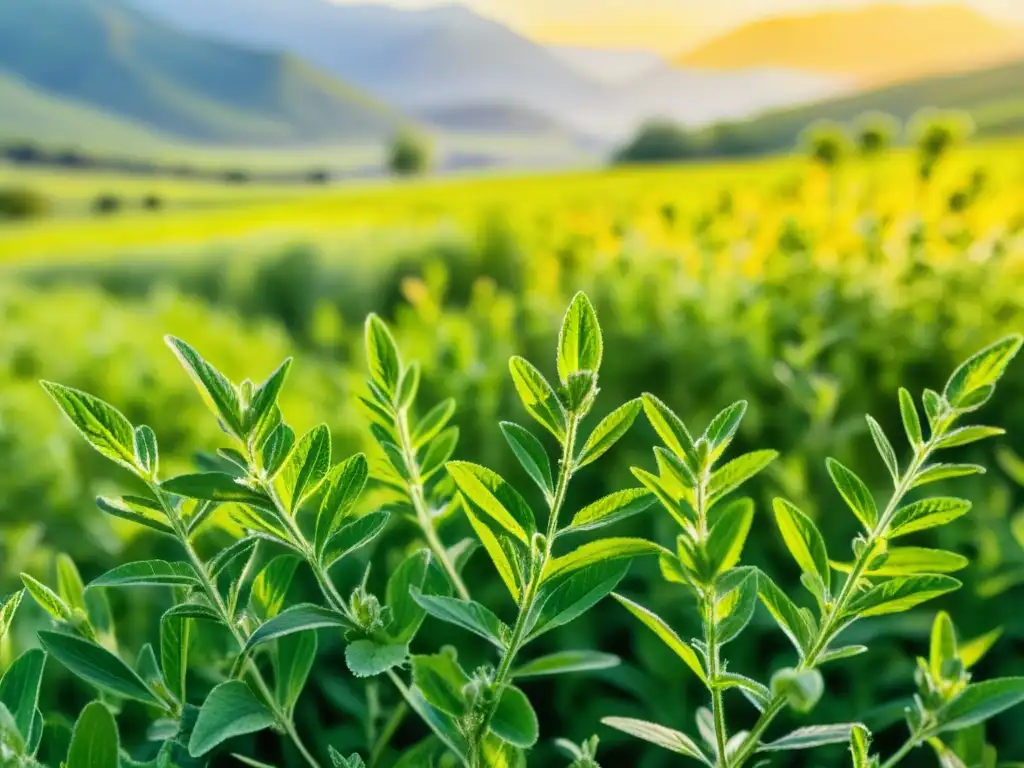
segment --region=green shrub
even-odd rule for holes
[[[392,174],[399,176],[414,176],[423,174],[430,170],[433,160],[433,150],[427,138],[415,132],[409,131],[402,131],[394,138],[389,151],[388,167]]]
[[[39,193],[29,188],[21,187],[0,188],[0,219],[26,219],[42,217],[48,214],[50,210],[50,203],[48,199]]]
[[[582,617],[609,594],[630,611],[706,686],[710,707],[697,710],[697,736],[633,717],[607,717],[604,724],[710,766],[743,766],[757,754],[848,744],[855,768],[895,765],[916,746],[928,743],[946,765],[963,758],[956,736],[1024,700],[1024,677],[972,682],[969,670],[995,641],[995,635],[962,644],[945,613],[933,623],[930,654],[917,662],[918,695],[906,713],[911,735],[884,763],[870,752],[870,732],[860,721],[807,726],[766,741],[767,728],[784,709],[807,714],[827,691],[818,667],[870,651],[867,645],[834,645],[840,633],[864,619],[900,613],[956,589],[965,558],[945,550],[889,546],[898,537],[946,524],[968,512],[969,503],[953,497],[904,498],[915,488],[983,471],[980,466],[937,461],[938,453],[999,434],[999,428],[960,424],[986,403],[1024,339],[1012,335],[980,351],[956,369],[941,391],[923,390],[924,423],[911,393],[899,390],[899,409],[911,455],[904,464],[880,425],[868,416],[869,433],[895,490],[881,508],[858,475],[832,458],[825,461],[836,490],[858,524],[848,557],[832,559],[817,525],[789,499],[774,500],[775,521],[809,595],[788,595],[762,567],[740,564],[756,504],[734,492],[778,459],[774,450],[754,450],[726,460],[748,408],[743,400],[720,411],[698,437],[654,395],[638,396],[585,425],[600,395],[602,363],[619,351],[607,346],[590,300],[578,293],[564,316],[557,342],[555,384],[521,356],[508,364],[522,407],[559,448],[554,463],[539,437],[517,423],[501,422],[499,431],[543,504],[530,504],[504,477],[480,464],[451,460],[460,436],[451,397],[419,407],[422,364],[403,360],[389,328],[375,315],[364,326],[370,382],[361,398],[378,449],[333,463],[331,430],[323,423],[299,435],[285,420],[279,402],[293,363],[287,358],[261,383],[233,383],[184,341],[168,336],[168,343],[222,430],[220,445],[197,473],[168,473],[155,431],[85,392],[47,381],[44,388],[91,446],[136,479],[133,494],[100,498],[101,511],[152,530],[180,549],[172,560],[150,558],[120,565],[85,584],[71,558],[58,557],[55,589],[24,573],[23,587],[58,627],[37,633],[44,651],[28,650],[10,665],[0,686],[0,746],[6,759],[31,766],[43,733],[38,686],[49,658],[98,690],[102,702],[85,707],[71,739],[67,768],[117,767],[119,741],[137,750],[138,733],[118,726],[106,703],[140,702],[149,719],[149,751],[160,764],[192,765],[231,740],[269,730],[281,733],[309,765],[363,766],[361,756],[303,742],[295,707],[317,665],[319,639],[341,647],[351,676],[371,681],[376,719],[385,719],[368,751],[371,764],[380,761],[407,710],[420,717],[423,740],[405,750],[397,765],[461,764],[475,768],[523,765],[540,735],[540,719],[522,687],[531,678],[596,672],[618,666],[618,657],[591,646],[522,653],[540,637]],[[573,480],[625,436],[642,410],[664,445],[654,448],[657,473],[634,466],[635,483],[582,506],[571,503]],[[725,646],[744,633],[760,601],[798,656],[762,682],[729,670]],[[118,639],[107,592],[130,587],[172,588],[175,599],[159,620],[159,647],[128,648]],[[662,577],[649,586],[683,593],[702,627],[701,640],[686,641],[654,613],[616,591],[634,561],[656,560]],[[384,565],[387,579],[372,581],[364,552],[396,525],[412,526],[422,542]],[[410,651],[428,616],[482,639],[490,652],[461,655],[449,644]],[[659,506],[667,514],[669,548],[642,537],[594,534]],[[232,513],[235,539],[205,557],[198,543],[221,507]],[[463,574],[478,548],[489,558],[504,589],[490,592]],[[749,701],[758,719],[749,730],[728,731],[725,698]],[[596,738],[580,744],[560,742],[576,768],[597,766]],[[289,588],[301,568],[317,587],[316,602],[288,602]],[[474,536],[445,542],[441,526],[456,517],[466,521]],[[21,591],[0,606],[0,635],[7,634],[22,598]],[[380,712],[383,691],[393,691],[394,711]]]

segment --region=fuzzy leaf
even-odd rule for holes
[[[115,568],[89,583],[89,588],[148,586],[179,586],[190,587],[200,585],[200,581],[191,565],[184,562],[171,562],[160,560],[150,560],[124,564]]]
[[[161,510],[153,509],[149,503],[141,504],[150,500],[127,496],[120,498],[100,497],[95,500],[99,509],[107,514],[139,524],[168,535],[174,535],[173,529],[166,523]]]
[[[959,588],[962,584],[952,577],[941,575],[920,575],[892,579],[862,593],[852,600],[848,609],[848,615],[863,617],[876,616],[905,611],[926,601]]]
[[[803,618],[798,608],[782,590],[764,572],[758,572],[758,593],[763,604],[796,648],[802,659],[811,646],[813,630]]]
[[[1006,431],[1001,428],[975,425],[963,427],[948,433],[936,444],[936,448],[943,449],[965,445],[989,438],[1004,435]]]
[[[937,713],[938,732],[960,730],[982,722],[1012,707],[1024,702],[1024,676],[990,680],[968,685],[959,696]]]
[[[754,510],[753,500],[746,498],[742,498],[730,503],[719,512],[710,530],[705,549],[712,577],[729,570],[738,563],[753,520]]]
[[[561,533],[563,534],[594,530],[623,520],[647,509],[655,503],[656,498],[648,489],[632,488],[612,493],[585,507],[575,514],[570,524]]]
[[[675,413],[671,411],[666,404],[652,394],[644,393],[642,397],[644,411],[649,421],[667,448],[680,458],[685,457],[695,464],[696,460],[696,453],[693,439],[683,423]]]
[[[702,680],[707,680],[701,661],[695,650],[685,642],[657,615],[640,605],[618,594],[611,595],[647,627],[672,650],[676,653],[691,670]]]
[[[862,480],[853,472],[836,460],[829,458],[826,463],[829,472],[835,486],[851,509],[860,521],[866,530],[871,531],[878,522],[878,511],[873,496]]]
[[[335,610],[307,603],[292,606],[282,611],[273,618],[261,624],[249,638],[242,651],[247,653],[259,645],[290,634],[324,628],[335,628],[341,630],[351,630],[355,626],[343,615]]]
[[[524,678],[608,669],[618,666],[621,662],[620,658],[614,655],[595,651],[577,650],[579,651],[562,651],[535,659],[520,666],[511,673],[513,678]]]
[[[165,491],[183,497],[227,503],[233,502],[271,508],[272,503],[266,495],[243,484],[230,474],[218,472],[204,472],[177,476],[161,483],[161,488]]]
[[[970,407],[976,394],[995,385],[1003,374],[1006,368],[1021,347],[1024,338],[1016,334],[1002,339],[973,355],[954,371],[946,385],[943,393],[946,400],[953,408],[959,409]]]
[[[371,380],[387,394],[392,397],[396,394],[401,368],[397,346],[391,332],[381,318],[374,314],[369,314],[365,324],[365,345]]]
[[[325,566],[329,568],[340,559],[363,547],[377,538],[386,527],[391,515],[387,510],[378,510],[369,513],[341,527],[325,542],[321,559]]]
[[[574,572],[564,579],[542,585],[540,589],[540,595],[533,614],[528,619],[529,633],[526,641],[531,641],[545,632],[570,622],[588,610],[614,590],[629,569],[630,560],[613,559],[596,563]]]
[[[574,297],[564,317],[558,341],[557,369],[561,380],[564,385],[571,374],[581,370],[598,371],[601,362],[603,347],[602,335],[594,308],[586,295],[580,291]]]
[[[513,599],[518,602],[521,591],[522,577],[521,570],[517,567],[516,550],[519,542],[506,535],[504,531],[498,532],[494,531],[490,525],[475,514],[470,505],[466,505],[466,515],[474,531],[493,562],[498,573]]]
[[[543,583],[564,577],[580,569],[597,562],[604,562],[615,559],[630,558],[643,555],[660,554],[666,551],[661,546],[647,540],[634,538],[606,538],[587,543],[567,554],[550,560],[546,566],[541,576]]]
[[[716,637],[718,643],[724,645],[737,637],[752,619],[758,596],[758,581],[756,571],[750,568],[732,570],[716,584],[717,595],[715,607]]]
[[[509,367],[515,388],[527,412],[561,441],[566,437],[566,413],[555,391],[538,370],[523,358],[515,356],[510,359]]]
[[[189,752],[194,757],[201,757],[228,739],[264,730],[273,726],[276,721],[272,712],[256,698],[244,681],[233,680],[218,685],[212,690],[199,711],[189,742]]]
[[[414,448],[419,448],[429,442],[444,429],[456,411],[456,401],[452,398],[448,398],[430,409],[416,424],[413,430],[412,440]]]
[[[415,589],[412,593],[414,599],[428,614],[443,621],[457,625],[489,641],[501,650],[505,649],[507,639],[511,633],[510,629],[487,608],[479,603],[449,597],[424,595]]]
[[[868,415],[866,418],[874,443],[888,470],[894,481],[897,481],[899,477],[899,470],[897,457],[894,448],[881,427],[875,419]]]
[[[983,474],[987,471],[983,466],[972,464],[955,464],[939,463],[927,466],[916,476],[910,488],[915,488],[929,483],[976,474]]]
[[[708,485],[709,505],[713,503],[723,496],[735,489],[768,466],[778,456],[778,452],[773,450],[759,450],[742,455],[732,460],[713,472]]]
[[[64,768],[118,768],[120,764],[119,753],[119,736],[116,722],[111,712],[102,702],[94,701],[87,705],[83,710],[75,724]]]
[[[540,441],[528,430],[512,422],[501,422],[500,427],[505,438],[522,467],[546,495],[552,494],[554,485],[549,457]]]
[[[938,497],[921,500],[900,508],[894,514],[887,533],[888,538],[894,538],[915,532],[943,525],[966,514],[971,507],[971,502],[963,499]]]
[[[760,744],[758,752],[767,752],[809,749],[827,745],[845,743],[849,742],[852,730],[856,727],[864,727],[855,723],[809,726],[800,728],[774,741]]]
[[[329,429],[325,424],[320,424],[303,435],[297,442],[285,460],[274,482],[280,496],[285,506],[292,515],[322,484],[331,468],[331,441]]]
[[[501,690],[500,698],[489,723],[490,730],[505,742],[524,749],[531,747],[537,742],[539,735],[539,723],[535,712],[529,700],[521,690],[510,685]]]
[[[714,461],[723,454],[733,439],[746,412],[748,404],[744,399],[729,406],[716,415],[705,431],[704,437],[710,447],[710,459]]]
[[[55,659],[73,673],[101,690],[120,696],[138,700],[147,704],[161,706],[158,700],[138,675],[119,658],[103,647],[79,637],[61,632],[49,631],[39,631],[38,636],[44,649]]]
[[[880,565],[871,568],[864,574],[870,577],[883,576],[898,576],[922,574],[935,574],[955,572],[964,568],[969,564],[968,559],[956,553],[934,549],[915,547],[899,547],[888,549],[886,560]],[[832,567],[844,573],[852,572],[852,564],[832,562]]]
[[[12,716],[14,725],[24,741],[28,743],[31,739],[33,722],[37,711],[41,683],[47,654],[38,649],[32,649],[25,652],[14,661],[0,679],[0,702]]]
[[[710,765],[711,763],[692,739],[683,733],[648,721],[622,717],[605,717],[600,721],[605,725],[678,754],[693,758]]]
[[[576,467],[580,468],[589,464],[597,459],[613,446],[632,426],[642,407],[641,399],[636,399],[626,403],[610,413],[597,425],[588,438],[576,461]]]
[[[20,590],[5,599],[0,605],[0,640],[2,640],[8,632],[16,612],[20,604],[24,594],[24,590]]]
[[[466,702],[463,690],[470,680],[457,661],[453,652],[444,651],[433,655],[415,655],[411,657],[413,681],[428,703],[442,712],[453,717],[460,717],[465,714]]]
[[[912,447],[916,448],[923,444],[923,438],[920,421],[915,403],[910,393],[904,388],[900,388],[898,394],[901,416],[907,437]]]
[[[102,455],[131,470],[135,469],[134,435],[132,425],[116,408],[85,392],[43,380],[43,387],[87,441]]]
[[[778,497],[773,503],[776,521],[788,549],[804,573],[817,575],[828,590],[830,583],[830,571],[828,557],[823,537],[813,521],[791,503]]]
[[[172,336],[166,336],[165,340],[181,363],[199,391],[205,403],[219,418],[222,423],[237,437],[244,437],[245,433],[241,420],[241,413],[238,394],[234,386],[228,379],[209,363],[194,349],[185,342]]]
[[[337,530],[349,514],[363,490],[368,479],[369,469],[365,455],[360,453],[352,456],[339,463],[332,468],[324,483],[326,490],[317,517],[315,539],[317,550],[322,552],[324,544]]]
[[[525,545],[529,545],[530,539],[536,528],[532,510],[517,492],[495,472],[479,465],[460,461],[447,463],[448,471],[466,500],[478,514],[485,515],[493,520]]]
[[[401,644],[387,644],[377,643],[368,639],[360,639],[349,644],[346,648],[345,655],[347,665],[352,674],[359,678],[372,677],[383,673],[405,662],[408,657],[408,646]]]

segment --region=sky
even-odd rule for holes
[[[732,27],[760,17],[867,5],[873,0],[461,0],[476,11],[509,25],[543,42],[591,47],[640,48],[675,53]],[[1000,20],[1024,24],[1024,0],[959,0],[964,4]],[[452,1],[448,0],[369,0],[403,7],[420,8]],[[894,0],[903,4],[918,5],[932,4],[936,0]],[[368,0],[334,0],[342,2],[364,2]]]

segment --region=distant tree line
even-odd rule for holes
[[[626,164],[676,162],[709,158],[763,155],[785,147],[774,133],[758,130],[756,122],[721,123],[692,130],[671,122],[659,120],[645,123],[630,141],[614,155],[612,162]],[[896,118],[881,112],[867,112],[848,126],[832,121],[818,121],[809,125],[797,136],[790,140],[790,149],[809,148],[823,166],[834,165],[855,146],[865,158],[879,154],[901,138],[901,126]],[[968,114],[957,110],[922,109],[910,120],[902,137],[908,143],[917,145],[923,158],[941,156],[947,147],[970,134],[974,126]],[[922,160],[921,176],[930,175],[927,160]]]

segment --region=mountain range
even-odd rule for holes
[[[278,147],[382,142],[403,126],[418,126],[442,136],[478,134],[557,138],[559,144],[599,152],[630,134],[644,119],[665,118],[693,127],[746,118],[758,112],[845,95],[879,79],[896,79],[924,69],[962,67],[981,59],[1010,56],[1019,32],[994,25],[976,14],[943,6],[909,9],[890,6],[752,22],[671,61],[648,51],[580,49],[544,45],[457,4],[407,11],[384,4],[337,4],[325,0],[9,0],[0,4],[0,136],[104,136],[123,148],[164,143]],[[936,39],[908,51],[923,29]]]

